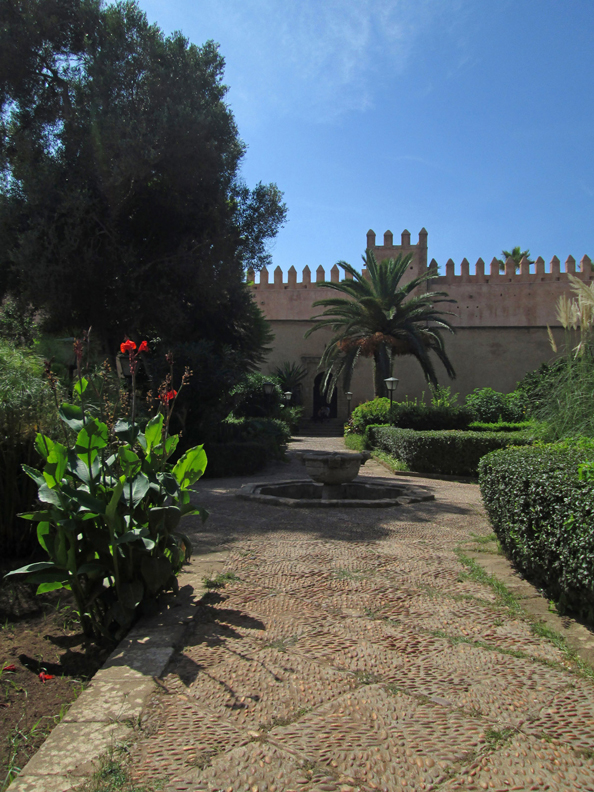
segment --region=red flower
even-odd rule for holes
[[[139,347],[138,351],[139,353],[146,352],[150,352],[148,345],[146,341],[142,341]]]
[[[170,390],[160,395],[160,399],[164,402],[167,403],[174,399],[177,395],[177,391],[175,390]]]
[[[136,349],[136,343],[129,339],[122,343],[120,348],[122,353],[127,353],[131,352]]]
[[[47,673],[43,671],[39,673],[39,679],[44,683],[55,678],[54,675],[47,674]]]
[[[13,664],[9,664],[11,665],[7,665],[1,670],[3,671],[16,672],[16,666]]]

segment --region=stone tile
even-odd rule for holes
[[[62,722],[53,729],[50,736],[28,763],[22,776],[49,776],[65,776],[69,774],[85,775],[91,772],[95,761],[110,750],[129,741],[132,736],[132,729],[127,725],[116,723],[110,724],[91,722]]]
[[[64,718],[62,722],[116,722],[135,721],[139,718],[143,708],[148,699],[156,690],[156,686],[152,678],[145,678],[141,680],[136,679],[125,681],[120,680],[110,681],[95,680],[73,704]]]

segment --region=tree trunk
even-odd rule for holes
[[[376,398],[388,396],[387,389],[384,380],[391,376],[391,370],[390,359],[385,345],[381,344],[377,351],[374,354],[374,390]]]

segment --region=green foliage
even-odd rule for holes
[[[292,394],[291,404],[300,404],[301,386],[303,381],[307,374],[307,369],[300,365],[293,362],[285,361],[275,368],[272,373],[274,377],[278,382],[283,393],[290,391]]]
[[[230,394],[233,398],[235,404],[233,412],[236,417],[264,418],[279,414],[283,404],[281,387],[275,379],[258,372],[254,372],[247,375],[231,389]],[[264,393],[264,385],[268,381],[275,386],[271,395]]]
[[[515,432],[481,433],[466,431],[419,431],[383,426],[368,427],[366,435],[372,446],[388,453],[404,462],[410,470],[420,472],[453,475],[476,476],[479,461],[483,456],[493,450],[511,445],[524,445],[532,441],[522,433]]]
[[[58,424],[52,393],[43,377],[43,363],[39,358],[21,348],[16,349],[7,341],[0,341],[0,552],[4,556],[22,556],[30,553],[36,544],[36,536],[30,525],[17,517],[17,513],[31,507],[35,500],[36,486],[21,469],[21,464],[34,465],[36,457],[34,442],[37,430],[41,428],[53,438],[57,435]]]
[[[589,346],[582,356],[575,356],[569,354],[556,360],[553,364],[541,366],[539,370],[526,375],[518,385],[518,390],[525,395],[530,415],[547,425],[546,440],[555,441],[573,436],[583,436],[594,437],[594,411],[593,407],[594,379],[594,356]]]
[[[348,425],[349,431],[358,434],[363,434],[366,427],[372,424],[391,424],[400,428],[426,430],[464,429],[468,427],[472,417],[471,413],[465,408],[443,404],[436,406],[419,401],[411,402],[394,402],[390,413],[390,400],[384,397],[375,399],[358,406],[353,411]]]
[[[594,498],[591,483],[583,471],[594,466],[594,443],[589,440],[502,450],[484,457],[479,464],[479,481],[485,507],[502,546],[521,570],[558,600],[562,609],[569,609],[592,621],[594,617]]]
[[[360,355],[374,359],[374,391],[376,397],[387,395],[384,379],[390,377],[394,360],[399,355],[412,355],[417,359],[428,382],[437,385],[437,377],[430,352],[434,352],[444,366],[449,377],[455,377],[455,372],[447,355],[441,333],[442,329],[455,332],[437,305],[444,302],[453,302],[445,292],[429,292],[417,290],[437,275],[433,272],[419,276],[404,284],[399,283],[408,270],[412,255],[383,260],[378,263],[373,252],[369,249],[363,259],[369,277],[365,277],[344,260],[337,263],[352,277],[339,282],[320,282],[316,286],[339,292],[343,296],[318,300],[312,305],[326,308],[323,313],[313,318],[314,325],[306,333],[306,337],[320,329],[331,329],[334,334],[326,346],[319,366],[326,371],[324,386],[329,398],[342,376],[344,392],[349,391],[353,370]]]
[[[82,350],[78,360],[79,377],[74,388],[77,403],[60,405],[59,413],[63,424],[64,444],[38,431],[34,446],[42,459],[42,471],[24,465],[24,470],[37,486],[40,509],[20,516],[37,524],[37,538],[50,560],[28,565],[8,574],[27,575],[27,582],[37,584],[39,593],[65,588],[73,591],[85,634],[105,639],[121,637],[139,613],[153,610],[160,592],[177,589],[176,574],[192,552],[190,542],[179,529],[180,520],[187,515],[199,515],[206,520],[207,512],[192,503],[190,489],[206,469],[207,459],[202,446],[190,448],[173,464],[168,461],[177,448],[178,436],[169,434],[169,424],[175,399],[163,399],[162,408],[143,428],[135,421],[135,373],[138,362],[136,352],[129,355],[132,378],[132,399],[131,420],[121,419],[109,426],[86,397],[87,392],[100,393],[92,379],[80,377]]]
[[[522,393],[517,391],[507,394],[497,392],[490,388],[478,388],[466,397],[465,406],[471,411],[475,421],[492,423],[501,421],[508,422],[520,422],[526,420],[526,400]]]
[[[0,309],[0,338],[9,342],[14,346],[31,348],[38,335],[38,329],[35,322],[34,313],[30,305],[25,305],[11,297],[7,297],[2,305]]]
[[[537,427],[534,421],[510,422],[486,422],[474,421],[469,424],[468,429],[477,432],[523,432],[536,431]]]
[[[248,475],[256,472],[264,468],[269,458],[269,453],[266,446],[256,441],[248,441],[240,442],[233,441],[222,443],[215,443],[209,442],[205,446],[208,458],[208,466],[204,475],[208,478],[217,478]]]
[[[291,432],[287,423],[279,419],[271,418],[236,418],[228,417],[221,426],[221,433],[226,439],[238,442],[257,442],[265,448],[269,458],[282,459],[284,455],[284,449],[291,437]]]
[[[197,338],[213,340],[219,348],[240,349],[261,317],[244,280],[245,268],[269,264],[268,243],[282,225],[287,211],[276,184],[247,187],[240,175],[245,148],[228,105],[223,77],[224,61],[213,41],[195,47],[178,31],[166,37],[133,0],[108,4],[93,0],[27,0],[0,4],[0,152],[3,174],[0,192],[0,295],[10,293],[42,315],[46,328],[69,336],[74,328],[93,326],[105,350],[115,354],[118,337],[140,334],[178,345]]]
[[[367,446],[366,439],[364,435],[356,434],[350,434],[345,435],[344,442],[346,448],[359,452],[367,450]]]

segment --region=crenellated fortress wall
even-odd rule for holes
[[[458,269],[451,259],[445,264],[445,273],[429,280],[424,288],[430,291],[446,291],[455,304],[442,304],[443,310],[453,311],[449,318],[457,331],[455,336],[446,335],[447,349],[457,371],[457,379],[451,383],[444,374],[440,381],[465,395],[476,387],[490,386],[498,390],[510,391],[524,374],[553,357],[546,331],[547,324],[562,342],[562,333],[555,315],[558,296],[570,291],[568,273],[588,282],[594,280],[591,258],[585,255],[578,262],[570,255],[563,264],[556,256],[547,264],[540,256],[532,265],[524,258],[517,273],[512,259],[506,262],[503,273],[496,258],[487,265],[480,257],[473,267],[463,258]],[[292,266],[285,281],[280,266],[274,270],[272,283],[266,268],[256,275],[249,273],[254,298],[272,325],[277,338],[270,359],[271,368],[286,360],[300,362],[308,368],[308,380],[304,391],[306,409],[310,406],[310,394],[305,392],[312,389],[318,362],[328,336],[319,331],[306,340],[302,337],[311,323],[311,317],[320,312],[312,302],[337,293],[315,284],[324,281],[339,282],[346,274],[335,264],[327,274],[322,266],[316,267],[314,280],[310,267],[305,266],[298,282],[296,269]],[[427,263],[427,231],[422,228],[415,245],[408,230],[402,231],[400,244],[395,245],[391,231],[384,233],[383,245],[378,245],[374,231],[367,232],[367,248],[373,250],[378,260],[410,253],[412,258],[405,281],[429,272],[438,273],[436,260]],[[398,396],[417,396],[427,388],[417,362],[403,358],[397,360],[395,374],[400,380]],[[370,365],[364,361],[353,385],[353,405],[372,396]],[[346,404],[339,393],[338,415],[345,412]]]

